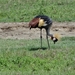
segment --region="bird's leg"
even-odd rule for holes
[[[42,29],[40,29],[40,35],[41,45],[41,49],[42,47]]]
[[[48,47],[50,50],[50,46],[48,38],[48,34],[46,34],[47,44],[48,42]]]

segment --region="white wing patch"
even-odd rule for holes
[[[47,26],[46,21],[45,21],[43,26]]]
[[[42,26],[46,26],[47,25],[45,20],[44,22],[44,20],[39,18],[39,22],[38,26],[41,27]]]

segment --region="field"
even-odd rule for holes
[[[74,10],[75,6],[75,0],[46,0],[48,1],[44,0],[37,0],[39,1],[35,0],[0,0],[0,22],[14,22],[12,21],[17,22],[27,22],[31,20],[35,15],[42,14],[48,15],[50,17],[55,21],[61,21],[59,22],[70,21],[75,21],[75,8]]]
[[[74,75],[75,73],[75,64],[74,66],[75,62],[74,64],[75,60],[75,40],[74,42],[75,38],[73,37],[66,38],[68,37],[64,38],[62,38],[62,40],[54,45],[53,42],[50,41],[51,48],[49,51],[47,48],[47,44],[45,39],[43,39],[43,49],[40,49],[40,44],[38,39],[36,40],[15,40],[7,39],[9,40],[0,39],[0,47],[1,45],[0,50],[0,75],[9,75],[7,74],[12,75],[42,75],[40,74],[47,75]]]
[[[50,39],[49,37],[50,46],[50,50],[48,49],[47,42],[45,38],[45,30],[43,30],[43,49],[40,49],[40,44],[39,33],[40,33],[39,29],[35,29],[29,30],[28,25],[28,23],[0,23],[0,75],[42,75],[40,74],[47,75],[74,75],[75,73],[75,65],[74,67],[75,57],[75,27],[74,22],[66,23],[54,22],[52,27],[51,29],[51,33],[60,33],[61,37],[62,36],[61,40],[59,40],[55,45]],[[71,25],[71,26],[69,25],[70,23]],[[34,33],[35,32],[37,33]]]
[[[0,75],[75,75],[75,8],[74,10],[75,4],[75,0],[38,0],[28,1],[30,0],[0,0],[0,37]],[[39,39],[40,34],[40,30],[36,28],[37,29],[33,29],[29,30],[28,25],[29,21],[36,15],[38,14],[42,14],[42,13],[47,15],[52,18],[53,22],[53,24],[50,31],[52,34],[57,33],[61,34],[61,38],[55,45],[49,37],[50,47],[50,49],[48,49],[45,33],[45,30],[43,30],[43,49],[40,48],[40,37]],[[42,2],[42,6],[41,4]],[[30,7],[31,5],[31,9]]]

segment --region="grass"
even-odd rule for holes
[[[45,39],[43,39],[43,49],[40,49],[40,41],[39,39],[31,40],[26,40],[22,39],[20,40],[4,39],[0,39],[0,75],[75,75],[75,37],[63,37],[60,41],[55,44],[54,45],[52,41],[50,41],[50,51],[48,48],[47,43]],[[55,21],[61,21],[59,22],[70,21],[75,21],[75,0],[37,0],[39,1],[35,0],[0,0],[0,22],[27,22],[31,20],[35,15],[42,14],[48,15],[50,17]]]
[[[43,48],[45,49],[40,49],[40,40],[37,39],[33,40],[13,40],[9,39],[5,40],[6,39],[0,39],[0,75],[42,75],[40,74],[47,75],[74,75],[75,73],[75,63],[74,65],[75,61],[75,37],[63,37],[60,41],[55,44],[54,45],[52,41],[50,41],[51,50],[50,48],[50,51],[47,47],[47,43],[45,39],[43,39]]]
[[[0,22],[26,22],[30,21],[33,17],[39,14],[43,14],[47,15],[53,19],[51,20],[63,22],[66,21],[75,21],[75,8],[74,10],[75,6],[75,0],[46,0],[48,1],[44,0],[37,0],[39,1],[33,0],[0,0]]]

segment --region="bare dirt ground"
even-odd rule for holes
[[[26,22],[23,22],[19,23],[0,23],[0,38],[5,39],[38,39],[40,36],[40,30],[38,28],[34,29],[31,29],[31,31],[28,27],[28,23]],[[62,22],[64,23],[58,22],[54,22],[51,28],[50,32],[51,34],[58,33],[63,37],[65,36],[70,37],[75,36],[75,22]],[[45,33],[46,35],[44,28],[43,31],[43,38],[47,37],[46,36]]]

